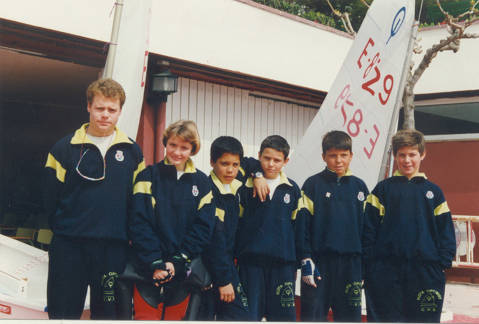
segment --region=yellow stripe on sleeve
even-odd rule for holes
[[[303,191],[302,202],[302,208],[306,208],[310,213],[312,215],[314,215],[314,203]]]
[[[216,207],[216,211],[215,213],[216,217],[218,217],[221,222],[224,222],[225,212],[223,209],[217,208]]]
[[[240,203],[239,207],[240,211],[239,209],[239,218],[242,218],[244,213],[244,208]]]
[[[383,205],[380,202],[378,197],[372,194],[369,194],[367,198],[366,203],[368,203],[379,210],[379,214],[380,216],[384,216],[385,214],[385,209]]]
[[[205,204],[208,204],[212,202],[213,196],[212,191],[211,191],[203,197],[200,201],[198,208],[199,211]]]
[[[442,203],[434,209],[434,215],[436,216],[440,215],[444,213],[450,212],[448,205],[446,201],[445,201]]]
[[[152,184],[150,181],[138,181],[134,186],[133,190],[133,194],[141,193],[144,194],[152,194],[151,188]]]
[[[65,179],[66,170],[63,167],[60,162],[57,161],[54,156],[50,153],[49,152],[45,166],[51,168],[56,171],[56,176],[59,181],[63,183],[64,183]]]
[[[134,171],[133,176],[133,183],[134,183],[138,174],[139,173],[146,168],[146,165],[144,160],[142,160],[138,165],[136,170]]]

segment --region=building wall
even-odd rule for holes
[[[277,134],[286,138],[293,150],[318,110],[306,104],[295,103],[287,99],[272,98],[268,99],[247,90],[184,78],[179,78],[178,92],[169,96],[166,109],[166,127],[171,123],[180,119],[190,119],[197,123],[202,143],[202,147],[199,153],[193,159],[198,168],[208,173],[211,168],[209,162],[209,153],[211,142],[217,137],[223,135],[233,136],[239,139],[242,143],[245,151],[245,155],[257,157],[261,141],[268,135]]]
[[[477,53],[479,53],[479,39],[465,39],[461,40],[459,51],[455,53],[451,51],[441,52],[435,57],[430,65],[419,80],[415,88],[415,93],[419,94],[474,90],[479,89],[479,64],[474,64],[471,62],[477,62]],[[414,54],[413,59],[417,65],[425,54],[428,48],[449,36],[445,25],[426,28],[419,31],[420,44],[423,50],[422,54]],[[476,22],[465,31],[471,33],[479,33],[479,22]]]
[[[476,140],[428,142],[426,146],[426,157],[422,164],[421,168],[425,172],[429,179],[440,186],[444,193],[451,211],[452,215],[479,216],[479,186],[477,181],[479,176],[479,135]],[[453,268],[447,271],[447,279],[451,281],[471,283],[479,283],[479,269],[466,268],[462,266],[458,268]],[[475,246],[473,252],[473,261],[479,263],[479,223],[476,222],[472,224],[472,230],[476,233],[473,237]],[[459,252],[461,256],[460,260],[464,262],[467,258]],[[461,239],[467,241],[466,236]],[[460,239],[456,238],[458,244]]]

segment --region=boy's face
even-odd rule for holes
[[[259,159],[265,178],[269,179],[273,179],[277,178],[280,173],[282,169],[287,163],[289,159],[285,157],[283,153],[275,149],[271,148],[265,148],[262,153],[259,153]]]
[[[172,136],[172,137],[168,139],[166,147],[166,156],[169,162],[173,165],[179,170],[184,170],[187,161],[191,155],[192,149],[193,148],[192,144],[184,140],[180,137],[176,136]]]
[[[353,154],[350,150],[347,150],[331,148],[325,152],[322,156],[327,165],[327,168],[336,173],[339,178],[345,175],[349,168],[349,166],[352,160]]]
[[[420,165],[425,156],[425,152],[421,155],[418,150],[417,145],[413,146],[406,146],[399,148],[395,156],[395,161],[396,161],[399,172],[410,179],[419,171]]]
[[[228,153],[224,153],[221,157],[216,160],[216,162],[211,161],[210,163],[213,168],[213,171],[223,184],[230,184],[236,177],[238,173],[240,166],[240,159],[239,155],[235,154]]]

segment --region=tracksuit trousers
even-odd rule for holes
[[[329,254],[313,259],[320,272],[321,280],[315,280],[317,288],[312,287],[301,281],[301,321],[313,321],[326,322],[330,307],[332,309],[334,321],[339,322],[361,322],[361,257],[358,255],[345,255]]]
[[[445,287],[445,273],[438,263],[418,260],[403,260],[391,258],[374,260],[367,266],[365,284],[368,322],[439,322],[443,304]]]
[[[124,241],[84,238],[73,238],[64,236],[54,235],[49,250],[49,261],[47,291],[47,308],[50,319],[80,319],[83,311],[88,286],[90,286],[90,303],[91,319],[99,320],[116,319],[119,304],[115,292],[117,276],[125,269],[128,244]]]

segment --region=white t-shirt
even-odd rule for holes
[[[178,171],[177,169],[177,179],[178,181],[185,172],[183,171]]]
[[[230,184],[222,184],[225,190],[225,192],[229,193],[233,193],[232,192]]]
[[[278,174],[277,178],[273,179],[269,179],[265,178],[267,184],[270,190],[269,197],[270,195],[270,199],[272,199],[275,191],[275,190],[280,183],[280,177]]]
[[[94,135],[87,134],[88,138],[98,147],[104,159],[106,153],[112,142],[116,134],[115,130],[111,135],[102,137],[92,136]]]

